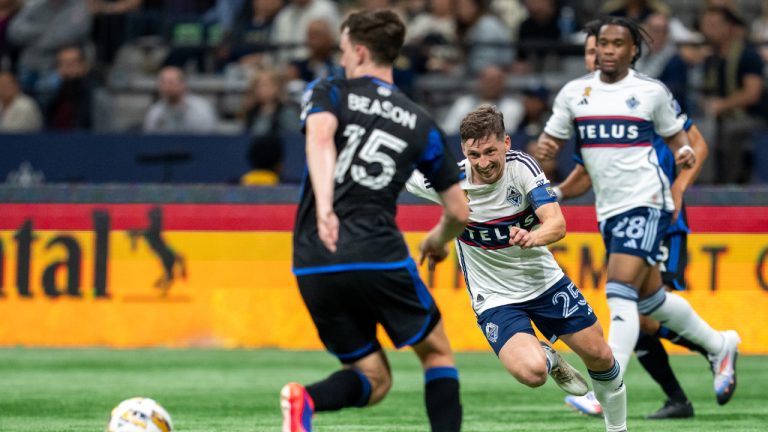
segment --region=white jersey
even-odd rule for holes
[[[596,198],[597,218],[601,221],[637,207],[649,207],[669,211],[675,210],[670,191],[670,181],[664,174],[653,146],[654,132],[662,137],[670,137],[682,130],[686,120],[670,92],[658,81],[631,70],[620,82],[609,84],[601,81],[599,71],[571,81],[564,86],[555,99],[553,113],[544,130],[548,135],[560,139],[568,139],[576,131],[576,160],[583,164],[591,178]]]
[[[541,224],[534,211],[534,203],[557,202],[548,181],[538,165],[528,154],[511,150],[506,156],[506,163],[503,175],[495,184],[472,184],[471,164],[466,159],[458,164],[467,177],[459,183],[468,198],[470,210],[470,222],[456,241],[456,250],[475,313],[479,315],[488,309],[507,304],[524,302],[536,298],[561,279],[565,275],[549,250],[544,246],[527,249],[509,245],[509,228],[516,225],[530,231]],[[407,190],[413,194],[440,203],[438,194],[429,185],[422,174],[416,171],[406,184]]]

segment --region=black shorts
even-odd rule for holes
[[[683,232],[675,232],[664,236],[661,242],[660,250],[662,255],[660,262],[660,268],[664,284],[676,290],[686,290],[685,271],[687,264],[687,233]]]
[[[319,337],[327,349],[344,363],[352,363],[381,348],[376,336],[377,323],[381,324],[396,347],[416,344],[425,338],[439,321],[440,313],[431,295],[419,276],[415,263],[410,258],[404,267],[390,270],[366,270],[311,274],[297,277],[300,292],[318,331]]]

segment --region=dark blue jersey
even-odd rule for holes
[[[399,193],[415,168],[424,174],[438,192],[444,191],[461,179],[455,160],[447,150],[443,134],[430,116],[391,84],[371,77],[354,79],[327,79],[310,83],[304,96],[302,120],[315,113],[326,112],[333,114],[338,120],[335,142],[337,157],[335,168],[334,210],[340,221],[337,252],[332,254],[320,242],[317,231],[314,194],[309,180],[304,182],[294,230],[293,272],[298,275],[353,270],[395,268],[410,256],[403,238],[395,223],[396,203]]]
[[[671,185],[677,177],[677,168],[675,162],[675,157],[673,153],[665,142],[663,138],[654,134],[653,147],[656,152],[662,171],[669,179]],[[683,206],[676,221],[672,221],[666,233],[686,232],[690,232],[688,224],[685,206]],[[687,119],[684,126],[684,130],[688,132],[693,124],[691,120]]]

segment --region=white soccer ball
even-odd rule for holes
[[[171,417],[168,412],[153,399],[141,397],[136,397],[122,401],[112,410],[106,432],[171,432],[173,429]]]

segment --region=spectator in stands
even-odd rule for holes
[[[445,133],[452,135],[458,134],[461,121],[466,115],[482,104],[488,104],[495,105],[499,111],[503,114],[505,127],[508,133],[512,134],[517,129],[523,115],[523,107],[520,101],[515,98],[504,96],[505,82],[505,73],[499,66],[491,65],[481,71],[476,80],[476,93],[459,97],[449,110],[441,125]]]
[[[259,66],[263,64],[263,59],[270,46],[270,42],[276,16],[283,6],[283,0],[253,0],[246,4],[240,19],[236,21],[232,34],[224,40],[222,47],[227,53],[229,62],[240,60],[244,63]]]
[[[406,34],[406,46],[403,50],[408,50],[408,54],[413,62],[416,73],[434,72],[439,73],[451,73],[459,63],[459,54],[455,47],[457,42],[456,33],[456,22],[453,12],[453,0],[429,0],[429,7],[426,11],[415,16],[408,26],[408,30]]]
[[[718,181],[728,183],[744,183],[750,180],[751,164],[748,160],[752,133],[757,129],[765,126],[768,119],[768,93],[764,85],[763,62],[754,47],[742,37],[745,24],[742,19],[729,9],[721,7],[710,7],[701,17],[700,27],[707,41],[713,45],[714,51],[705,61],[704,93],[708,98],[705,102],[705,111],[717,120],[718,132],[715,142],[717,177]]]
[[[512,147],[532,154],[538,138],[551,114],[549,103],[549,90],[544,86],[539,84],[537,85],[532,85],[523,90],[522,104],[523,106],[523,113],[521,121],[516,132],[512,137]],[[558,159],[553,159],[538,162],[549,180],[556,181],[562,178],[558,173]]]
[[[650,37],[649,48],[636,63],[635,69],[651,77],[658,79],[666,85],[675,97],[684,112],[689,112],[687,91],[688,85],[688,66],[680,54],[676,45],[669,38],[669,26],[668,19],[662,14],[655,13],[649,15],[642,24]]]
[[[18,58],[18,49],[9,42],[7,36],[7,30],[12,19],[18,11],[20,7],[20,0],[0,0],[0,70],[16,70],[16,62]]]
[[[520,26],[517,40],[518,44],[518,61],[515,66],[517,72],[529,72],[532,68],[540,72],[544,58],[557,53],[551,49],[560,42],[561,34],[559,23],[560,9],[554,0],[525,0],[524,4],[528,13],[528,18],[523,21]]]
[[[249,164],[252,169],[241,177],[240,183],[244,185],[255,186],[265,186],[274,185],[279,183],[279,175],[282,167],[283,149],[283,143],[279,135],[269,134],[254,137],[249,148],[248,156]]]
[[[284,64],[290,61],[306,57],[306,50],[303,46],[309,23],[315,20],[326,20],[335,33],[340,26],[340,17],[338,9],[335,3],[328,0],[290,0],[290,3],[279,12],[275,19],[271,42],[280,48],[278,59],[280,63]]]
[[[764,61],[768,61],[768,0],[763,0],[762,5],[762,15],[754,21],[753,20],[751,31],[751,39],[756,43],[761,44],[759,50],[760,53]]]
[[[300,128],[299,113],[297,108],[285,100],[283,89],[282,77],[276,72],[272,70],[262,70],[253,80],[244,101],[244,112],[246,132],[255,136],[280,134],[286,132],[298,132]]]
[[[92,38],[95,44],[96,50],[95,60],[98,67],[107,66],[112,63],[119,48],[125,43],[128,32],[127,24],[128,20],[127,15],[140,9],[144,0],[89,0],[90,9],[93,16],[93,25]]]
[[[19,61],[19,79],[25,91],[30,92],[38,90],[37,85],[39,79],[49,77],[55,70],[57,52],[64,47],[74,45],[82,45],[88,42],[91,28],[91,17],[86,0],[25,0],[21,9],[11,22],[7,35],[8,39],[22,48]]]
[[[308,56],[306,59],[294,61],[289,65],[287,73],[289,80],[298,80],[302,81],[302,90],[306,84],[320,78],[325,78],[329,77],[338,78],[344,78],[344,71],[335,61],[334,56],[336,45],[336,41],[334,35],[335,32],[328,26],[328,22],[324,20],[315,20],[310,23],[308,27],[305,43],[309,50]]]
[[[602,11],[612,16],[618,16],[627,17],[639,22],[643,22],[652,14],[660,14],[669,17],[669,37],[674,42],[687,42],[698,41],[698,37],[695,33],[690,31],[680,20],[671,16],[671,9],[663,0],[609,0],[603,6]]]
[[[216,133],[218,125],[217,115],[213,107],[206,99],[188,92],[184,75],[180,68],[172,66],[166,66],[159,72],[158,83],[159,100],[151,106],[145,118],[144,133],[177,134],[197,134]]]
[[[549,91],[547,87],[540,85],[533,85],[523,90],[522,104],[523,108],[523,114],[521,120],[517,129],[517,133],[522,134],[528,137],[527,142],[535,141],[541,133],[551,113],[549,105]]]
[[[92,76],[83,49],[78,46],[69,46],[59,50],[56,64],[59,83],[46,107],[46,127],[51,130],[89,130],[93,127],[94,109],[94,94],[96,87],[95,80]]]
[[[0,72],[0,133],[13,133],[36,132],[42,128],[42,115],[35,101],[30,97],[22,93],[15,76],[9,72]]]
[[[487,1],[483,0],[457,0],[456,5],[457,32],[459,36],[459,41],[465,51],[465,61],[470,74],[475,75],[491,65],[498,65],[504,67],[511,65],[514,56],[511,44],[511,36],[509,30],[500,19],[489,12]]]

